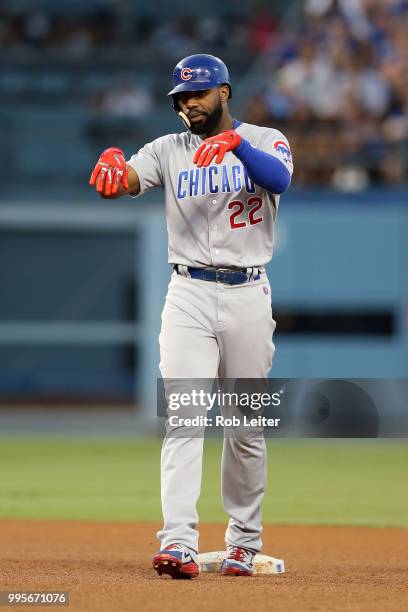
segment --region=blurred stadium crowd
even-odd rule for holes
[[[127,46],[133,49],[148,45],[150,53],[153,49],[157,54],[177,60],[183,56],[198,52],[208,47],[217,48],[219,52],[231,49],[252,55],[263,48],[277,27],[277,17],[267,9],[261,8],[249,18],[239,14],[196,17],[191,15],[175,16],[168,19],[159,19],[157,15],[141,13],[129,8],[125,1],[99,2],[92,1],[85,11],[70,11],[68,5],[66,14],[59,12],[55,13],[48,12],[39,5],[35,8],[25,4],[19,9],[11,2],[0,10],[0,46],[8,51],[29,52],[35,49],[51,49],[76,56],[85,56],[94,50],[103,49],[122,49]]]
[[[296,185],[301,186],[327,186],[346,191],[359,191],[374,185],[399,186],[408,183],[408,0],[308,0],[289,4],[284,16],[264,2],[249,14],[216,13],[198,18],[185,16],[158,19],[155,13],[138,12],[132,4],[123,0],[100,2],[61,4],[59,11],[47,1],[33,3],[18,1],[4,2],[0,14],[0,45],[3,69],[0,84],[3,102],[65,104],[70,101],[94,116],[86,131],[95,146],[127,134],[142,140],[151,136],[146,129],[146,118],[156,119],[156,125],[165,131],[169,115],[164,94],[169,86],[169,67],[186,54],[206,51],[220,55],[230,67],[235,87],[238,78],[238,116],[246,121],[279,127],[291,140],[296,162]],[[135,124],[129,133],[129,120]]]
[[[266,55],[270,68],[265,71],[265,84],[249,102],[246,111],[246,119],[255,123],[280,126],[288,134],[296,154],[296,184],[322,183],[346,190],[359,190],[370,184],[398,185],[407,182],[408,136],[408,2],[396,0],[309,0],[304,5],[304,16],[297,31],[290,29],[277,32],[272,38]]]

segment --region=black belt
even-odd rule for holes
[[[218,268],[196,268],[183,266],[182,268],[188,272],[189,277],[200,280],[232,285],[242,284],[254,280],[258,280],[260,277],[260,273],[258,268],[249,268],[249,273],[247,268],[238,269]],[[177,273],[183,275],[179,269],[179,265],[175,264],[174,269]],[[256,271],[256,276],[253,275]]]

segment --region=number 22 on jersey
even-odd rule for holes
[[[230,227],[232,230],[258,224],[263,221],[263,216],[259,213],[263,206],[263,199],[259,196],[253,196],[247,200],[246,205],[240,200],[234,200],[228,203],[228,209],[232,211],[229,218]]]

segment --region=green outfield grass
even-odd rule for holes
[[[159,469],[160,440],[36,439],[0,438],[0,518],[30,518],[147,521],[160,521]],[[263,506],[264,522],[385,526],[408,526],[408,443],[372,440],[365,442],[318,441],[272,441],[268,443],[269,471],[268,488]],[[220,441],[206,441],[202,493],[199,508],[201,522],[224,522],[225,518],[220,499],[219,465],[221,449]]]

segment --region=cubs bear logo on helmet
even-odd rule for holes
[[[180,73],[181,79],[184,81],[190,80],[192,77],[193,76],[191,68],[187,67],[186,67],[182,69]]]

